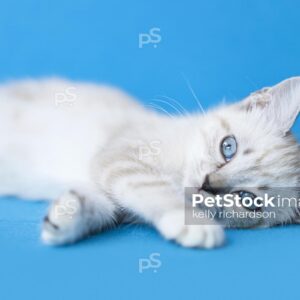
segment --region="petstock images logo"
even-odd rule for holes
[[[248,227],[269,224],[291,223],[294,218],[299,218],[300,204],[300,187],[277,187],[275,188],[235,187],[215,189],[214,191],[207,192],[194,187],[187,187],[185,190],[185,222],[187,225],[208,224],[212,224],[212,219],[228,227]]]

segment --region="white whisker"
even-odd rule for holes
[[[155,109],[162,112],[171,118],[175,119],[174,118],[174,115],[171,114],[166,110],[160,106],[153,103],[150,103],[145,106],[147,107],[153,108]]]
[[[185,80],[188,87],[193,96],[193,97],[196,101],[196,102],[198,105],[203,114],[207,114],[206,113],[203,107],[204,106],[202,106],[200,101],[192,87],[189,80],[188,80],[186,76],[182,73],[183,78],[184,76],[184,80]]]
[[[189,115],[191,114],[184,108],[180,102],[173,98],[163,95],[159,95],[156,97],[166,98],[168,100],[173,101],[173,103],[177,104],[184,114]]]
[[[179,115],[184,115],[184,112],[183,112],[176,107],[171,103],[170,103],[167,101],[160,99],[151,99],[154,101],[166,104],[176,111]]]

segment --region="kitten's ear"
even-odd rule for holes
[[[286,134],[290,129],[294,123],[299,113],[300,109],[300,77],[295,77],[286,80],[274,86],[269,88],[265,88],[252,94],[239,104],[239,108],[241,108],[249,112],[255,112],[259,113],[266,118],[268,122],[272,122],[273,126],[283,134]]]

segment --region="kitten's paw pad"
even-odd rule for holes
[[[82,208],[84,199],[80,195],[73,191],[71,191],[63,195],[52,204],[49,210],[48,214],[44,219],[42,231],[42,239],[44,243],[52,245],[58,245],[63,244],[70,243],[76,240],[78,236],[78,232],[80,229],[80,224],[82,217]]]
[[[161,233],[166,239],[173,240],[181,245],[185,247],[196,247],[209,249],[221,246],[224,242],[225,238],[224,232],[222,227],[214,222],[210,220],[205,220],[211,224],[195,225],[184,225],[184,211],[180,210],[175,210],[177,211],[172,211],[164,215],[161,219],[158,224],[158,228]]]

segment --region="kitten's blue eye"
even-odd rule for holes
[[[249,210],[253,211],[257,211],[261,210],[261,204],[262,204],[261,200],[257,199],[256,199],[257,201],[256,202],[258,206],[256,206],[254,200],[256,197],[256,195],[250,192],[246,191],[237,191],[239,192],[234,192],[239,195],[240,198],[246,200],[247,197],[247,199],[251,199],[254,201],[249,201],[249,205],[245,206],[244,207]]]
[[[234,136],[229,136],[224,138],[221,144],[221,152],[223,156],[227,162],[231,160],[233,158],[237,151],[237,144],[236,140]]]

